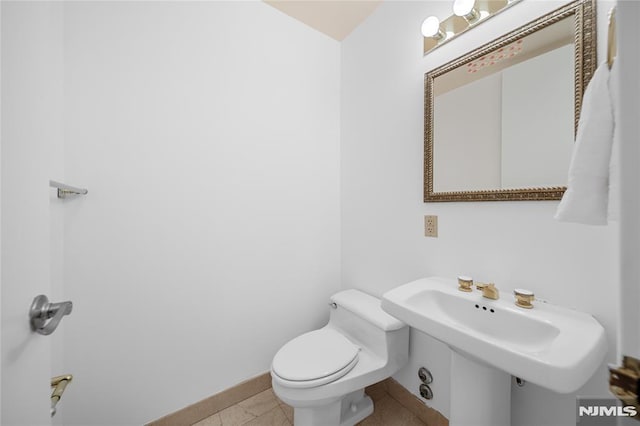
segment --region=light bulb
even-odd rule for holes
[[[455,0],[453,6],[453,11],[455,15],[462,17],[469,15],[473,11],[475,4],[475,0]]]
[[[445,37],[443,33],[440,29],[440,22],[438,18],[434,16],[428,16],[423,22],[421,27],[421,31],[424,37],[432,37],[438,39]]]

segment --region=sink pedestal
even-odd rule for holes
[[[484,364],[452,350],[451,363],[450,426],[510,426],[510,412],[511,378],[510,374]]]

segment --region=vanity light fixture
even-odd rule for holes
[[[423,44],[423,53],[426,54],[430,51],[449,41],[468,30],[522,0],[453,0],[453,14],[445,19],[441,20],[434,16],[430,16],[424,20],[422,24]]]
[[[444,40],[446,38],[446,34],[442,30],[440,27],[440,20],[435,16],[428,16],[423,22],[421,28],[422,35],[426,38],[432,38],[438,41]]]

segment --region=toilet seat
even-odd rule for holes
[[[326,328],[306,333],[286,343],[278,352],[273,359],[272,368],[275,380],[288,387],[299,388],[305,388],[318,386],[332,382],[347,374],[358,363],[358,353],[360,349],[344,336],[335,330]]]

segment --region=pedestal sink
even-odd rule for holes
[[[382,300],[382,309],[413,327],[445,343],[452,349],[451,378],[451,408],[450,421],[452,426],[510,426],[510,376],[512,375],[559,393],[571,393],[580,388],[593,374],[603,361],[607,348],[604,329],[591,315],[546,303],[535,303],[534,309],[523,309],[516,306],[512,295],[503,293],[500,300],[491,300],[483,297],[480,291],[460,292],[456,279],[433,277],[418,280],[398,287],[384,294]]]

